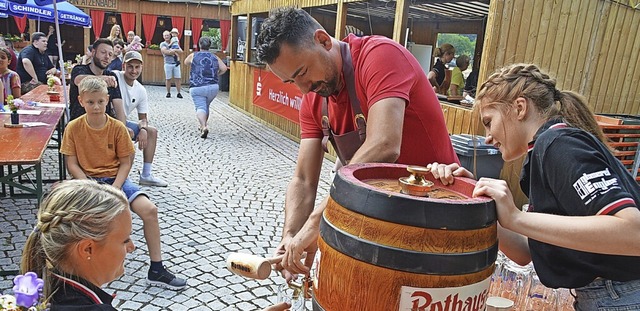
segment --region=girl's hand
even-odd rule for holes
[[[473,197],[484,196],[490,197],[495,201],[498,220],[504,228],[510,229],[513,222],[518,215],[521,215],[521,212],[515,205],[512,194],[505,180],[501,180],[488,178],[481,178],[476,184],[473,193]]]
[[[456,163],[448,164],[442,164],[435,162],[426,166],[430,170],[435,179],[439,179],[445,185],[453,184],[455,180],[454,176],[455,177],[463,177],[474,178],[473,174],[467,170],[463,167]]]

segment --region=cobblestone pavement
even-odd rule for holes
[[[165,87],[147,86],[150,102],[150,122],[159,129],[160,136],[153,168],[153,174],[170,182],[168,188],[142,187],[159,207],[163,257],[166,266],[180,276],[188,278],[188,287],[181,292],[146,286],[145,280],[149,259],[142,232],[142,222],[137,216],[133,217],[133,238],[137,248],[127,258],[125,275],[106,286],[106,291],[117,295],[113,305],[120,310],[257,310],[276,302],[276,287],[284,281],[273,272],[270,279],[262,281],[251,280],[230,273],[226,268],[226,256],[231,252],[242,251],[264,256],[272,254],[279,241],[284,216],[283,209],[286,186],[294,170],[298,144],[228,104],[228,93],[222,92],[212,104],[209,137],[205,140],[199,137],[193,104],[187,90],[183,99],[165,98]],[[0,198],[0,271],[18,270],[21,252],[26,238],[35,223],[36,200]],[[42,168],[49,177],[56,177],[57,171],[55,150],[47,150]],[[333,163],[325,159],[317,201],[329,191],[328,175]],[[130,177],[136,183],[142,166],[142,153],[138,150]],[[0,293],[10,293],[13,276],[0,276]]]

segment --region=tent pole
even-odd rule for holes
[[[65,106],[65,115],[66,119],[62,122],[66,122],[69,118],[69,102],[66,81],[66,75],[64,65],[64,60],[63,56],[61,39],[59,22],[58,17],[57,4],[56,0],[53,0],[54,13],[54,17],[56,32],[56,37],[59,56],[59,64],[61,75],[60,79],[62,83],[63,89],[63,95]]]

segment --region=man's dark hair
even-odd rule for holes
[[[313,44],[313,35],[316,29],[324,29],[319,23],[304,10],[291,7],[283,7],[271,11],[270,16],[263,21],[260,33],[257,38],[256,42],[257,48],[257,57],[259,61],[269,64],[273,63],[280,53],[280,49],[283,43],[296,47],[301,47]]]
[[[113,44],[115,48],[115,45],[119,45],[124,48],[125,46],[125,42],[121,39],[117,38],[113,40]]]
[[[99,38],[94,42],[92,46],[95,51],[101,44],[106,44],[112,47],[114,46],[113,42],[109,39],[105,38]]]
[[[32,43],[37,41],[46,36],[44,33],[40,32],[34,32],[31,36],[31,41]]]

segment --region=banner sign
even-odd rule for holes
[[[117,0],[68,0],[66,1],[78,7],[86,8],[103,9],[111,9],[116,10],[117,8]]]
[[[298,124],[299,124],[299,112],[302,100],[302,92],[293,84],[283,83],[279,78],[269,71],[264,69],[256,68],[254,71],[254,89],[253,104],[274,113]]]

